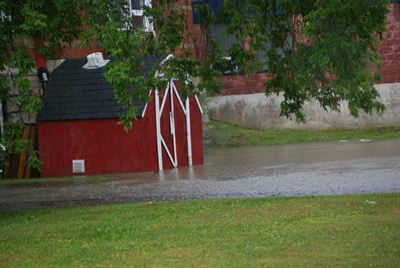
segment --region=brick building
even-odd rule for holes
[[[338,128],[357,127],[380,126],[391,126],[400,124],[400,1],[395,1],[390,6],[390,11],[387,17],[387,30],[378,48],[378,52],[381,58],[381,75],[382,79],[376,86],[381,96],[381,100],[386,106],[385,114],[381,117],[376,115],[371,116],[363,114],[356,118],[351,117],[345,106],[341,107],[341,113],[323,111],[317,103],[307,103],[304,108],[308,123],[306,124],[301,124],[279,117],[280,109],[279,105],[282,100],[282,96],[272,96],[267,99],[264,95],[264,86],[269,77],[268,73],[257,73],[248,76],[238,75],[227,75],[221,78],[224,85],[223,96],[211,99],[208,103],[208,109],[210,118],[248,127],[264,129],[297,128]]]

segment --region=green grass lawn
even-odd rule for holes
[[[190,201],[163,203],[148,203],[57,209],[47,209],[10,213],[0,212],[0,267],[7,267],[240,267],[303,266],[400,267],[400,194],[380,194],[375,195],[328,197],[308,197]]]
[[[282,144],[304,143],[311,142],[331,141],[348,140],[352,141],[362,139],[379,140],[400,138],[400,127],[373,128],[355,129],[314,130],[298,130],[294,129],[280,130],[258,130],[245,128],[215,121],[211,121],[205,125],[205,135],[207,148],[220,148],[229,147],[252,146],[258,146]]]

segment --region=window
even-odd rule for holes
[[[131,19],[132,26],[136,28],[141,28],[148,32],[152,32],[153,30],[153,26],[151,22],[151,18],[147,17],[144,16],[144,8],[147,7],[151,7],[151,0],[128,0],[127,3],[127,9],[129,13],[129,15]]]
[[[239,71],[234,61],[234,60],[229,53],[229,50],[233,44],[238,43],[236,37],[232,34],[230,35],[226,33],[225,28],[222,24],[217,24],[210,27],[208,29],[208,35],[216,41],[219,45],[222,51],[222,55],[225,61],[226,61],[226,66],[216,67],[221,71],[226,75],[231,74],[237,74]]]
[[[0,22],[11,21],[11,16],[6,14],[5,12],[1,10],[0,13]]]
[[[223,74],[227,75],[231,74],[235,74],[239,72],[234,60],[229,53],[229,50],[232,45],[236,43],[242,43],[238,42],[234,34],[227,34],[224,26],[217,22],[216,24],[208,27],[207,30],[207,36],[213,39],[219,45],[222,50],[222,55],[226,63],[224,66],[216,66]],[[200,18],[196,11],[199,6],[207,4],[214,14],[214,15],[218,20],[220,9],[221,11],[223,0],[192,0],[193,24],[200,24]]]
[[[222,0],[192,0],[193,24],[200,24],[200,18],[196,11],[199,5],[208,5],[211,10],[214,14],[217,19],[217,24],[207,27],[207,37],[211,37],[220,47],[222,51],[223,57],[227,62],[222,66],[217,68],[225,75],[235,74],[243,72],[243,70],[238,69],[237,65],[235,61],[234,55],[230,55],[229,51],[232,45],[236,44],[243,45],[241,41],[236,38],[235,34],[230,34],[226,33],[226,29],[224,25],[219,22],[219,14],[221,14]],[[265,44],[265,48],[257,52],[254,59],[258,62],[257,71],[263,72],[268,70],[268,59],[266,51],[271,49],[271,44]],[[278,11],[274,14],[277,16],[281,16],[283,15],[282,11]],[[284,52],[280,49],[277,49],[279,54],[283,55]],[[290,41],[292,37],[288,36],[288,41]]]

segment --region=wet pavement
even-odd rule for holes
[[[368,193],[400,192],[400,139],[394,140],[371,142],[339,142],[292,145],[281,145],[261,147],[234,148],[211,151],[206,156],[204,165],[191,168],[181,168],[160,173],[143,173],[118,175],[116,180],[85,184],[73,184],[53,186],[0,186],[0,210],[15,210],[44,207],[57,207],[145,201],[158,201],[213,198],[242,198],[276,196],[321,195],[334,195]]]

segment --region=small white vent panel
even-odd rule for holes
[[[74,174],[81,174],[85,173],[85,160],[72,160],[72,170]]]

